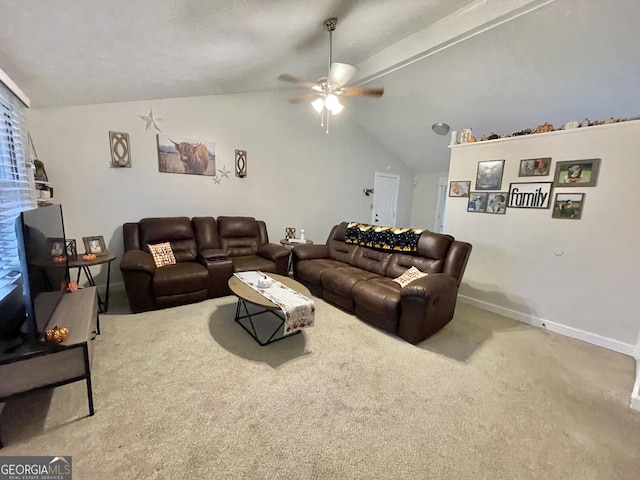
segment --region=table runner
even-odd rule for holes
[[[272,285],[267,288],[262,288],[258,287],[258,280],[266,275],[259,271],[247,271],[233,274],[250,287],[280,307],[284,316],[284,334],[287,335],[306,327],[312,327],[314,324],[314,318],[315,306],[313,300],[297,292],[289,287],[274,279]]]

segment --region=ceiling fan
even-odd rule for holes
[[[315,110],[321,114],[321,125],[325,126],[326,117],[326,134],[329,130],[329,114],[338,115],[344,108],[340,101],[339,96],[361,96],[380,97],[384,93],[384,88],[368,88],[344,87],[353,77],[357,71],[356,67],[348,64],[332,62],[332,34],[336,27],[337,18],[328,18],[323,24],[325,29],[329,34],[329,46],[328,75],[319,79],[316,83],[302,80],[288,74],[282,74],[278,78],[283,81],[289,82],[299,86],[311,89],[313,91],[300,98],[290,100],[291,103],[299,103],[305,101],[310,101]]]

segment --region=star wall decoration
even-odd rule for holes
[[[146,125],[145,130],[148,130],[153,127],[154,128],[159,131],[161,131],[161,130],[158,124],[162,119],[158,117],[154,117],[151,107],[149,113],[147,116],[139,115],[139,117],[145,121]]]
[[[219,178],[216,176],[217,177],[212,177],[213,182],[216,184],[220,184],[221,182],[221,178]]]
[[[231,171],[227,170],[225,165],[224,165],[222,169],[218,169],[218,171],[221,177],[228,178],[229,178],[229,173],[231,173]]]

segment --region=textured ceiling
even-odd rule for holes
[[[343,121],[355,121],[417,172],[444,172],[448,165],[448,137],[433,134],[430,124],[444,121],[456,130],[471,126],[475,134],[510,133],[549,121],[555,125],[588,117],[593,120],[640,115],[640,39],[636,29],[640,22],[640,0],[616,0],[615,4],[598,0],[282,0],[276,1],[120,0],[80,2],[73,0],[0,0],[0,66],[29,96],[35,108],[281,89],[289,87],[276,79],[280,73],[289,73],[304,79],[316,80],[327,71],[328,35],[321,25],[327,17],[339,17],[334,37],[333,60],[358,65],[368,86],[384,86],[385,94],[379,99],[347,98]]]
[[[290,73],[302,78],[315,80],[326,74],[329,38],[321,23],[328,17],[338,17],[338,25],[334,35],[334,61],[354,64],[451,13],[473,0],[408,0],[396,1],[374,0],[347,1],[333,0],[280,0],[276,1],[254,0],[109,0],[80,2],[76,0],[0,0],[0,66],[29,96],[34,107],[45,107],[269,90],[284,87],[276,78],[282,73]]]

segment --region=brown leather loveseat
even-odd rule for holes
[[[396,251],[369,247],[347,242],[347,221],[333,227],[325,245],[296,245],[292,251],[294,278],[307,286],[313,294],[356,315],[361,319],[391,333],[395,334],[413,344],[423,341],[447,324],[453,317],[459,287],[472,247],[469,243],[456,241],[453,237],[424,230],[418,237],[415,252]],[[413,281],[403,287],[393,281],[413,266],[428,275]]]
[[[252,217],[219,217],[218,221],[212,217],[158,217],[142,219],[138,222],[131,222],[123,224],[124,253],[120,266],[130,307],[134,313],[196,302],[230,294],[227,283],[233,272],[252,270],[258,270],[286,275],[289,252],[284,246],[269,243],[265,223]],[[156,245],[169,242],[176,263],[157,268],[148,245]]]

